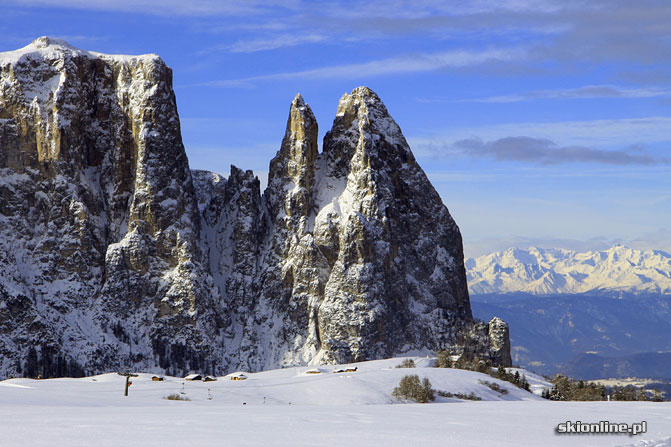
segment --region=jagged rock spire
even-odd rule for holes
[[[285,137],[270,166],[268,187],[262,197],[254,173],[232,167],[228,180],[211,173],[190,171],[181,139],[170,69],[157,56],[119,57],[73,49],[64,42],[42,37],[24,49],[0,54],[0,231],[6,237],[0,245],[0,301],[8,304],[0,309],[0,375],[32,370],[37,361],[52,365],[75,365],[54,374],[106,371],[118,369],[161,370],[174,375],[194,370],[216,374],[236,369],[259,370],[291,364],[346,362],[387,357],[403,352],[447,348],[475,326],[473,340],[489,357],[509,348],[505,327],[497,322],[472,326],[459,229],[414,158],[400,130],[377,95],[363,86],[342,97],[333,127],[325,138],[324,153],[317,153],[317,121],[300,94],[291,103]]]
[[[284,210],[287,215],[294,215],[298,213],[305,216],[309,214],[311,207],[310,192],[314,185],[315,169],[315,164],[318,154],[318,126],[312,110],[304,101],[301,95],[297,94],[291,104],[285,134],[279,151],[270,163],[267,199],[275,216],[279,212],[279,208],[284,201]]]
[[[318,154],[318,126],[312,110],[304,101],[301,95],[297,94],[291,104],[285,133],[280,150],[270,163],[269,183],[276,179],[286,180],[290,179],[299,187],[308,188],[312,186],[314,178],[314,164]]]
[[[377,94],[367,87],[357,87],[349,94],[345,93],[340,99],[331,131],[327,132],[324,141],[324,153],[328,161],[328,173],[337,177],[346,176],[351,169],[353,159],[361,167],[377,167],[379,158],[398,158],[404,162],[411,158],[414,163],[414,158],[399,126],[390,115],[386,107]]]

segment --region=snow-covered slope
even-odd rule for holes
[[[152,382],[152,374],[140,374],[132,379],[129,399],[123,399],[125,377],[112,373],[77,379],[12,379],[0,382],[0,392],[31,389],[36,391],[23,394],[25,403],[45,404],[59,401],[64,395],[71,394],[82,400],[82,404],[95,402],[106,403],[131,401],[138,402],[159,400],[172,393],[177,393],[193,401],[207,401],[211,397],[220,404],[231,405],[259,405],[264,403],[271,405],[359,405],[400,403],[390,395],[403,376],[413,374],[429,378],[434,389],[465,394],[473,393],[485,401],[499,401],[542,400],[539,396],[516,387],[511,384],[477,372],[433,367],[434,358],[405,357],[341,365],[332,365],[316,367],[294,367],[255,373],[243,372],[247,379],[241,381],[231,380],[238,372],[219,377],[214,382],[186,381],[182,378],[166,376],[163,382]],[[541,377],[520,369],[521,374],[527,374],[532,385],[550,387]],[[506,395],[494,391],[479,381],[495,382],[508,391]],[[415,361],[417,368],[395,368],[404,360],[410,358]],[[458,398],[437,398],[437,402],[459,402]],[[338,369],[356,368],[355,372],[333,373]]]
[[[590,292],[614,292],[671,294],[671,255],[662,251],[632,249],[617,244],[606,251],[590,251],[581,253],[562,249],[544,249],[532,247],[526,250],[512,249],[466,260],[467,274],[471,294],[522,292],[541,295],[565,293],[570,294]]]
[[[551,402],[480,373],[460,370],[431,368],[431,359],[414,357],[417,368],[394,368],[404,359],[400,358],[346,365],[320,367],[321,374],[306,374],[307,368],[291,368],[248,374],[248,380],[236,381],[220,376],[216,382],[187,382],[180,378],[168,377],[162,382],[153,382],[147,373],[134,378],[127,397],[123,397],[124,377],[108,374],[78,379],[52,379],[46,380],[14,379],[0,382],[0,429],[3,447],[30,445],[35,447],[140,445],[145,446],[177,446],[181,445],[292,446],[338,445],[393,446],[415,445],[430,446],[458,445],[463,446],[621,446],[625,445],[666,447],[671,427],[668,417],[671,403],[607,402]],[[457,393],[474,393],[484,400],[475,402],[439,397],[435,403],[417,404],[397,402],[391,396],[392,390],[406,373],[429,378],[434,388]],[[558,423],[569,421],[597,422],[602,420],[631,423],[647,420],[648,432],[634,437],[627,435],[556,435],[555,428]],[[481,380],[495,382],[509,391],[504,396],[482,384]],[[331,371],[346,366],[357,366],[357,372],[335,374]],[[187,401],[171,401],[163,398],[173,393],[191,399]],[[523,371],[534,384],[533,374]]]

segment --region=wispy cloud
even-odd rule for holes
[[[246,21],[240,21],[216,22],[219,24],[209,24],[203,27],[202,23],[198,24],[197,31],[212,34],[218,34],[241,31],[266,32],[281,32],[292,28],[294,25],[287,20],[279,20],[275,18],[275,19],[267,21],[263,19]]]
[[[327,36],[320,34],[297,35],[293,34],[283,34],[275,36],[261,39],[240,40],[231,44],[219,45],[200,51],[199,54],[208,54],[214,51],[227,51],[233,53],[251,53],[301,45],[320,42],[327,40]]]
[[[511,95],[504,95],[479,98],[457,100],[457,102],[507,103],[527,101],[542,99],[582,99],[605,98],[643,98],[664,97],[671,96],[671,88],[628,88],[611,85],[590,85],[571,89],[541,90]],[[443,102],[438,98],[428,98],[426,99],[417,99],[421,102]]]
[[[51,7],[75,9],[129,12],[155,15],[206,16],[217,15],[228,16],[239,16],[267,12],[279,7],[283,9],[297,8],[300,2],[289,0],[228,0],[224,1],[214,0],[164,0],[160,1],[152,0],[5,0],[4,5],[10,5],[32,7]]]
[[[350,13],[342,12],[344,5],[338,1],[326,11],[330,14],[349,14],[349,21],[338,22],[340,27],[346,27],[355,33],[377,33],[389,37],[401,37],[409,34],[430,35],[437,39],[443,36],[462,39],[474,43],[495,39],[510,44],[521,41],[532,42],[533,49],[522,63],[559,63],[563,69],[589,70],[593,65],[603,62],[634,64],[616,72],[619,78],[628,76],[630,71],[638,74],[663,73],[668,72],[668,56],[671,52],[671,41],[668,37],[668,25],[671,18],[671,3],[658,0],[623,1],[593,0],[589,2],[568,0],[563,2],[550,1],[520,2],[440,2],[422,1],[410,8],[404,1],[392,2],[390,6],[380,8],[379,2],[371,2],[365,7],[352,9]]]
[[[404,22],[415,22],[430,17],[442,17],[449,21],[449,17],[460,17],[483,14],[501,14],[506,12],[517,13],[526,13],[532,11],[543,13],[553,12],[562,8],[554,2],[543,0],[476,0],[447,2],[438,0],[370,0],[358,2],[357,7],[352,7],[352,2],[347,0],[336,0],[322,3],[305,2],[302,7],[312,14],[320,13],[325,15],[344,18],[348,20],[360,19],[369,21],[373,19],[384,19],[390,21],[389,27],[399,29]]]
[[[507,61],[524,57],[525,51],[520,48],[510,48],[479,51],[455,51],[436,53],[424,53],[378,60],[363,63],[332,66],[322,68],[299,71],[270,74],[237,79],[213,81],[202,84],[211,86],[226,87],[248,87],[256,81],[298,79],[352,79],[393,74],[420,72],[435,70],[443,68],[458,68],[482,64],[490,62]]]
[[[449,150],[471,157],[481,157],[492,158],[499,161],[515,161],[546,165],[551,165],[571,163],[592,163],[612,165],[646,165],[671,164],[671,158],[658,157],[649,153],[644,149],[636,146],[618,150],[609,150],[578,146],[559,146],[551,140],[527,137],[508,137],[486,142],[478,138],[465,139],[454,142]]]
[[[671,143],[671,117],[653,117],[649,117],[602,120],[543,122],[516,122],[486,126],[462,128],[447,128],[438,135],[427,137],[408,137],[409,142],[416,154],[429,157],[439,155],[444,148],[450,146],[454,141],[470,139],[476,137],[490,141],[501,139],[514,135],[523,135],[538,139],[547,139],[555,142],[560,146],[611,147],[637,146],[642,144],[647,145],[658,143]]]
[[[513,0],[499,1],[481,0],[455,3],[430,0],[405,1],[372,0],[357,2],[346,0],[335,0],[328,2],[317,3],[309,0],[159,0],[4,0],[3,5],[30,6],[40,6],[92,10],[128,11],[162,15],[172,14],[206,16],[213,14],[231,15],[266,12],[274,8],[306,16],[337,17],[349,20],[360,18],[380,17],[402,19],[410,19],[439,14],[453,14],[464,15],[494,10],[499,11],[524,11],[533,10],[544,11],[557,10],[556,6],[548,8],[553,3],[543,0],[522,2]]]

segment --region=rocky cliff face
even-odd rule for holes
[[[111,56],[79,50],[58,39],[40,38],[24,49],[0,55],[0,375],[73,374],[129,368],[178,374],[191,370],[219,373],[241,368],[255,370],[287,364],[352,361],[384,357],[403,352],[447,348],[467,333],[493,359],[508,347],[489,332],[500,325],[474,325],[470,310],[459,230],[413,156],[402,134],[376,94],[362,86],[341,99],[332,130],[326,134],[323,153],[317,152],[317,120],[299,95],[292,102],[285,136],[276,157],[271,161],[268,187],[262,196],[254,173],[232,167],[229,178],[205,171],[190,171],[181,139],[170,70],[158,56]]]
[[[175,100],[171,85],[171,71],[158,56],[127,57],[99,55],[75,49],[64,42],[42,37],[23,49],[0,56],[0,226],[3,242],[0,251],[0,331],[2,335],[0,372],[18,373],[21,367],[32,370],[36,365],[21,363],[29,349],[36,346],[40,364],[65,373],[78,369],[101,370],[130,366],[187,369],[209,366],[220,347],[219,332],[226,324],[219,307],[221,300],[199,246],[200,216],[182,142]]]

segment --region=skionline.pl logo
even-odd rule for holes
[[[573,422],[569,421],[557,425],[556,432],[562,434],[572,433],[576,434],[589,433],[627,433],[631,435],[646,433],[647,429],[647,422],[643,421],[639,423],[634,423],[630,424],[624,423],[612,423],[608,421],[601,421],[598,423],[584,423],[580,421]]]

